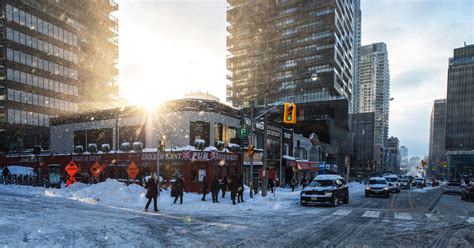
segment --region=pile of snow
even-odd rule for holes
[[[179,205],[179,201],[173,205],[174,198],[170,194],[170,190],[163,190],[158,200],[159,211],[189,214],[221,215],[223,211],[227,214],[238,214],[243,211],[248,212],[264,213],[274,210],[288,210],[293,211],[294,207],[299,204],[300,191],[296,189],[293,193],[290,188],[276,188],[275,194],[268,193],[267,197],[263,197],[259,194],[254,196],[254,199],[249,197],[249,188],[245,187],[244,197],[245,203],[232,205],[229,191],[223,199],[219,193],[219,203],[212,203],[211,193],[206,196],[206,201],[201,201],[202,194],[192,193],[184,193],[184,197],[183,205]],[[91,185],[88,184],[76,183],[67,188],[55,189],[48,189],[17,185],[0,185],[0,193],[5,192],[9,193],[40,196],[55,197],[74,200],[89,204],[93,204],[124,208],[136,210],[142,210],[147,202],[146,193],[146,189],[138,185],[133,184],[128,186],[114,179],[108,179],[104,182]],[[357,183],[349,183],[350,194],[353,195],[361,194],[365,189],[365,185]],[[151,205],[149,210],[154,210]]]
[[[34,169],[30,167],[21,166],[17,166],[13,165],[12,166],[8,166],[8,168],[10,172],[11,175],[33,175],[31,176],[37,175],[34,173]],[[0,169],[0,173],[4,172],[3,171],[3,169]]]

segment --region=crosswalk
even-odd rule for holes
[[[446,217],[442,215],[437,215],[428,213],[424,214],[417,214],[413,215],[412,213],[406,212],[395,212],[379,210],[342,209],[341,209],[329,214],[335,216],[346,216],[368,218],[377,218],[392,219],[404,221],[411,221],[415,219],[419,219],[424,217],[434,221],[438,221]],[[462,221],[474,225],[474,217],[463,216],[459,216]]]

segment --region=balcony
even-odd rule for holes
[[[113,0],[109,0],[109,5],[112,7],[113,11],[117,11],[119,8],[118,4]]]

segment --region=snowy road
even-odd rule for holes
[[[161,206],[162,211],[158,214],[145,212],[135,209],[90,204],[62,198],[33,195],[20,195],[0,191],[0,245],[10,247],[29,247],[33,246],[56,247],[70,246],[75,247],[112,247],[141,246],[146,247],[169,246],[207,247],[222,246],[264,247],[281,246],[289,247],[326,246],[364,246],[379,247],[383,246],[398,247],[414,246],[421,247],[472,247],[474,243],[474,204],[461,201],[459,195],[442,195],[440,189],[402,191],[400,194],[393,194],[391,198],[365,198],[361,192],[352,192],[350,205],[341,205],[337,208],[323,207],[300,207],[296,199],[288,198],[288,207],[263,211],[246,211],[244,205],[249,203],[240,204],[238,211],[221,211],[217,214],[213,213],[213,204],[209,202],[209,213],[183,213],[167,211],[165,206]],[[179,207],[186,207],[186,203]]]

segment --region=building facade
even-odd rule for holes
[[[378,173],[377,168],[379,168],[378,163],[380,163],[380,159],[375,159],[375,138],[374,134],[375,118],[375,114],[371,111],[366,113],[354,113],[350,115],[351,130],[354,134],[354,154],[351,166],[350,175],[358,180],[362,180],[374,176]]]
[[[297,0],[279,1],[257,0],[253,1],[239,0],[228,0],[227,19],[229,23],[228,27],[227,48],[230,54],[227,60],[228,78],[231,82],[227,87],[227,100],[235,106],[246,108],[250,106],[250,102],[255,101],[257,105],[263,105],[265,92],[269,103],[281,101],[291,101],[299,103],[344,98],[348,100],[350,109],[352,104],[353,86],[355,81],[356,47],[360,38],[360,11],[359,1],[339,0],[322,1],[318,0],[301,1]]]
[[[448,80],[447,84],[446,125],[446,143],[445,147],[447,151],[448,163],[448,177],[452,179],[460,178],[462,176],[467,176],[474,177],[474,107],[474,44],[470,44],[459,48],[454,49],[454,56],[449,59]]]
[[[380,145],[386,148],[389,128],[389,114],[390,92],[390,80],[388,54],[387,48],[385,43],[375,43],[361,47],[359,68],[360,72],[360,78],[358,88],[358,97],[357,112],[361,113],[370,112],[375,112],[375,143]]]
[[[400,165],[401,161],[399,139],[396,137],[391,136],[393,137],[388,138],[387,143],[387,148],[390,157],[389,162],[386,167],[385,172],[395,173],[399,173],[400,171]]]
[[[408,152],[408,148],[405,146],[401,146],[400,148],[400,152],[401,160],[400,169],[404,171],[408,170],[409,163]]]
[[[94,105],[109,108],[118,94],[118,86],[116,81],[117,71],[115,67],[118,55],[117,36],[118,21],[110,14],[118,9],[118,5],[108,0],[87,1],[83,0],[49,1],[45,0],[4,0],[0,6],[5,17],[0,20],[1,24],[0,32],[3,38],[0,42],[2,54],[0,72],[0,114],[2,150],[20,150],[38,145],[49,148],[49,119],[60,114],[75,113]]]
[[[447,162],[446,155],[445,143],[446,133],[446,99],[441,99],[439,100],[435,100],[433,106],[430,119],[430,133],[429,150],[428,167],[427,172],[429,176],[446,176],[445,166],[445,162]]]

